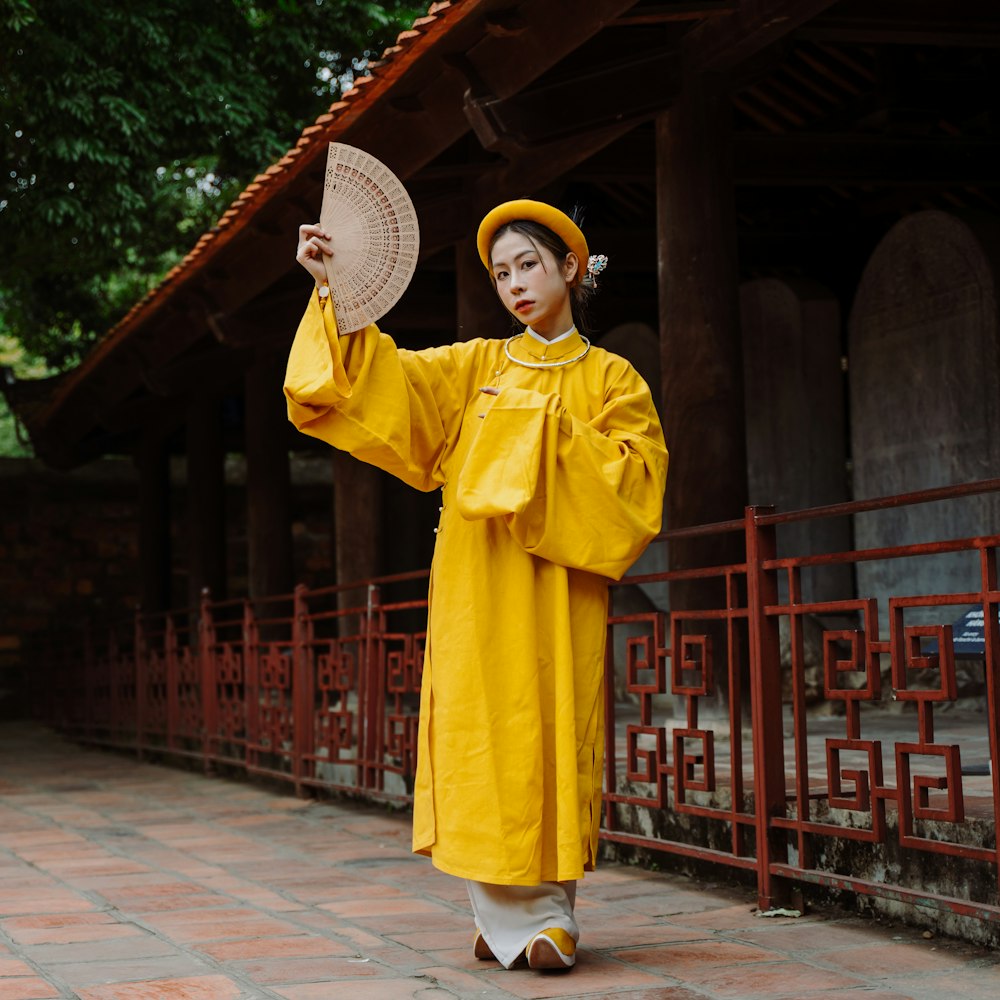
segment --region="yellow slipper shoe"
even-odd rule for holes
[[[476,959],[485,961],[488,960],[496,960],[495,957],[481,932],[477,929],[475,933],[474,942],[474,955]]]
[[[576,944],[568,932],[560,928],[548,928],[533,937],[524,951],[530,968],[538,970],[567,970],[575,965]]]

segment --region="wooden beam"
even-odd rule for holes
[[[505,98],[523,90],[566,56],[574,52],[619,16],[634,6],[637,0],[604,0],[582,3],[577,0],[546,0],[546,2],[518,3],[518,12],[527,22],[526,29],[515,36],[487,37],[470,46],[452,45],[451,52],[467,52],[488,92],[499,98]]]
[[[925,188],[930,191],[951,186],[997,187],[1000,180],[995,164],[1000,163],[1000,141],[941,135],[935,138],[903,138],[884,134],[828,133],[767,134],[743,132],[733,136],[734,182],[739,186],[829,186],[845,184]],[[573,180],[593,183],[653,185],[654,181],[654,155],[652,134],[646,129],[636,129],[573,169]]]
[[[697,21],[707,18],[727,15],[737,10],[739,5],[739,0],[717,0],[713,2],[707,1],[699,3],[681,3],[649,5],[638,7],[619,16],[611,26],[649,25],[674,22]]]
[[[127,350],[119,350],[104,363],[101,377],[88,379],[79,386],[75,392],[72,407],[63,407],[41,430],[41,451],[47,451],[50,446],[53,451],[68,454],[74,442],[81,439],[89,430],[100,423],[100,416],[106,407],[110,395],[118,400],[127,399],[141,383],[141,367],[135,355]]]
[[[500,202],[540,190],[598,151],[615,142],[628,132],[631,126],[624,125],[554,142],[546,146],[519,152],[508,162],[502,162],[490,170],[483,172],[475,184],[469,186],[465,194],[467,208],[461,212],[429,216],[425,229],[422,217],[421,248],[430,254],[452,245],[469,234],[470,225],[477,225],[480,217]]]
[[[828,186],[844,184],[932,187],[969,185],[983,187],[1000,186],[1000,141],[949,137],[912,139],[887,136],[808,134],[758,135],[743,134],[736,139],[734,145],[734,167],[736,183],[748,186]]]
[[[686,71],[693,74],[707,71],[719,73],[729,72],[767,47],[783,38],[833,5],[838,0],[741,0],[738,10],[727,16],[706,20],[685,35],[681,45]]]
[[[176,398],[166,401],[161,397],[146,393],[106,409],[96,419],[96,425],[112,436],[123,437],[153,422],[162,421],[178,426],[183,422],[184,403]]]
[[[497,11],[485,17],[485,24],[488,34],[494,37],[513,37],[521,34],[528,29],[529,23],[526,17],[518,11],[517,6],[507,10]]]
[[[629,131],[610,145],[604,145],[574,167],[572,179],[592,183],[627,184],[647,184],[655,187],[656,140],[654,127],[647,123]]]
[[[154,378],[157,370],[170,365],[178,358],[203,339],[208,331],[208,325],[202,317],[197,319],[189,312],[186,316],[174,318],[163,325],[157,324],[143,330],[141,335],[133,338],[130,344],[130,348],[140,363],[144,382],[149,378]]]
[[[978,21],[965,18],[948,17],[918,18],[903,13],[885,17],[847,16],[830,15],[809,23],[796,32],[796,37],[809,41],[864,45],[893,45],[996,49],[1000,47],[1000,18]]]
[[[604,128],[633,123],[650,118],[670,105],[680,90],[679,59],[671,48],[658,48],[643,55],[630,54],[627,59],[595,67],[548,85],[523,91],[505,100],[486,95],[476,96],[471,91],[467,93],[465,103],[466,113],[484,149],[508,153],[548,144],[560,139],[578,136]],[[623,88],[622,82],[627,76],[628,86]]]
[[[167,397],[197,395],[212,388],[224,389],[226,385],[239,377],[251,363],[253,355],[247,346],[238,349],[214,348],[174,361],[159,368],[145,373],[144,377],[145,385],[156,397]],[[272,332],[271,341],[275,339]]]

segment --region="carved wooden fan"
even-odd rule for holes
[[[324,257],[338,328],[344,332],[358,330],[382,317],[400,298],[413,276],[419,252],[419,227],[412,201],[399,179],[380,161],[359,148],[340,143],[330,143],[320,224],[331,237],[334,257]]]

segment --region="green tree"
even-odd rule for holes
[[[293,144],[302,127],[334,101],[342,88],[420,12],[414,4],[357,0],[137,0],[115,5],[95,0],[0,0],[0,330],[54,370],[66,369],[190,248],[249,180]]]
[[[50,374],[44,362],[27,354],[23,346],[13,338],[0,332],[0,380],[5,380],[9,377],[25,380],[42,378]],[[19,426],[4,397],[0,394],[0,458],[9,457],[30,457],[33,453],[25,432]],[[0,298],[0,309],[2,309],[2,298]]]

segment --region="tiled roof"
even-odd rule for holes
[[[370,108],[389,87],[432,45],[479,5],[473,0],[440,0],[431,4],[426,15],[415,20],[411,27],[398,35],[395,44],[386,49],[379,60],[369,64],[370,75],[357,77],[349,90],[312,124],[304,128],[296,144],[279,160],[254,178],[221,216],[215,226],[199,238],[189,253],[99,341],[80,366],[64,378],[39,419],[43,426],[94,369],[169,298],[178,287],[192,278],[248,224],[259,209],[316,158],[325,155],[326,144],[333,141]]]

